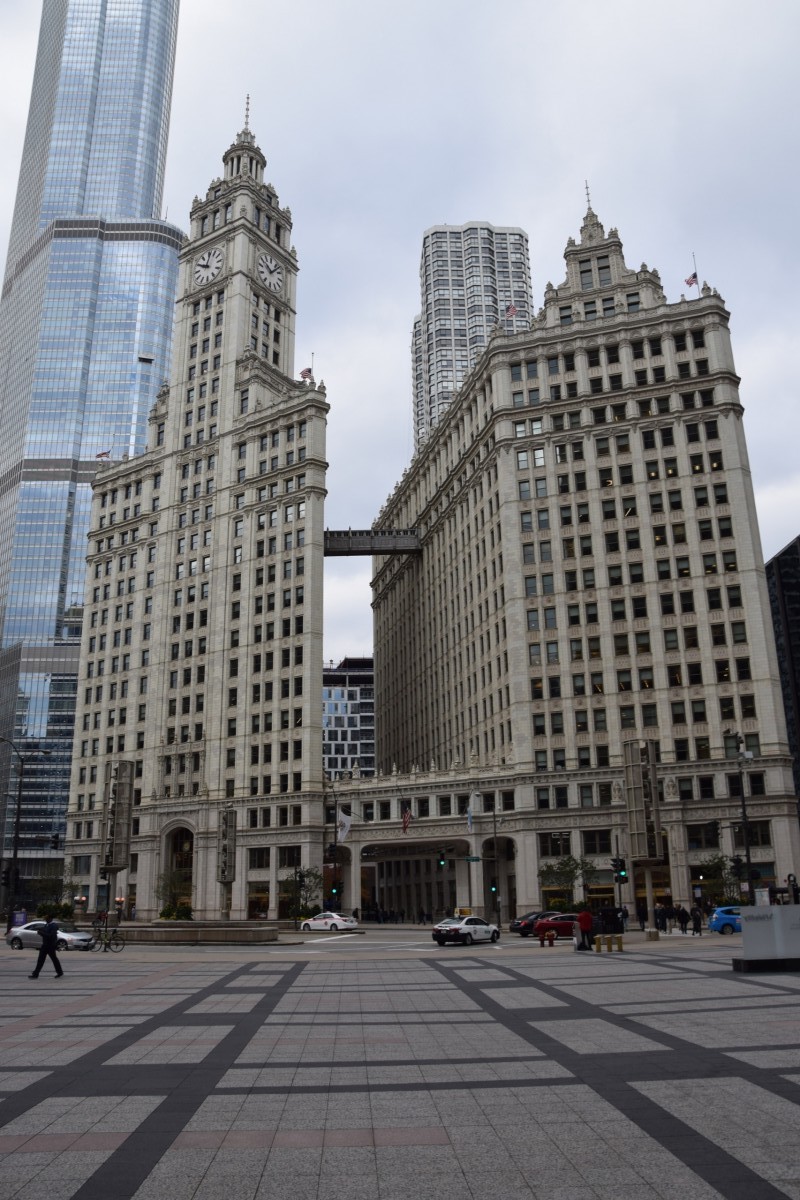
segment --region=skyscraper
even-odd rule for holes
[[[791,750],[796,794],[800,798],[800,537],[796,537],[766,563],[766,576],[772,614],[789,744]]]
[[[418,530],[418,558],[378,557],[374,578],[376,770],[392,774],[395,806],[401,804],[400,775],[406,773],[412,830],[428,853],[441,844],[457,845],[453,859],[494,853],[494,815],[503,812],[499,846],[501,894],[532,909],[555,898],[540,890],[540,869],[565,855],[590,857],[598,868],[596,899],[614,899],[610,854],[629,854],[624,744],[654,742],[668,856],[654,874],[658,891],[687,903],[708,889],[702,862],[715,853],[731,859],[749,847],[759,887],[781,885],[800,860],[800,832],[739,391],[725,304],[707,284],[697,297],[668,302],[657,270],[627,267],[617,229],[606,230],[589,208],[578,240],[567,241],[564,282],[545,288],[543,309],[529,330],[493,340],[381,512],[377,527]],[[483,824],[484,842],[476,846],[455,818],[456,842],[442,821],[468,808]],[[372,853],[376,837],[354,820],[347,844],[355,862]],[[460,861],[455,869],[456,899],[486,894],[487,880],[474,865],[471,893]],[[369,812],[379,811],[374,781],[358,783]],[[396,905],[399,881],[389,873],[383,893]]]
[[[102,471],[95,483],[68,834],[73,881],[93,907],[108,904],[106,865],[121,872],[116,891],[143,917],[157,916],[165,900],[163,880],[173,880],[176,900],[192,904],[196,917],[286,915],[290,898],[285,874],[318,856],[322,846],[322,605],[327,403],[323,386],[293,379],[297,263],[290,214],[264,176],[266,160],[246,126],[223,155],[224,170],[191,209],[191,232],[181,252],[171,382],[162,388],[150,415],[147,452]],[[113,805],[103,781],[125,762],[132,782],[131,855],[116,852],[108,833]]]
[[[323,670],[323,756],[325,773],[332,780],[351,774],[371,776],[375,773],[374,684],[374,667],[372,658],[344,658],[336,666],[332,663]]]
[[[144,448],[148,412],[169,367],[180,230],[159,220],[178,21],[178,0],[49,0],[44,4],[29,114],[0,308],[0,734],[12,741],[18,753],[0,746],[0,797],[17,796],[18,763],[25,760],[20,829],[21,875],[39,872],[34,860],[57,853],[66,809],[91,489],[98,458],[121,458]],[[2,821],[6,853],[12,837],[13,819]]]
[[[494,327],[508,333],[529,328],[532,314],[532,296],[527,234],[516,228],[496,228],[486,222],[473,222],[460,226],[435,226],[424,233],[420,269],[421,311],[414,321],[412,340],[412,364],[414,403],[414,437],[416,450],[425,442],[484,349]]]

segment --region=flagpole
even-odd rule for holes
[[[699,280],[699,275],[697,271],[697,267],[695,255],[693,250],[692,254],[695,279],[695,284],[697,288],[698,292],[698,299],[701,295]]]

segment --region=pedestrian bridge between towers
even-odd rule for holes
[[[326,530],[324,534],[324,556],[366,556],[421,553],[421,546],[417,529],[404,530]]]

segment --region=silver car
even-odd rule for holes
[[[35,920],[14,928],[6,935],[6,941],[12,949],[23,949],[28,948],[40,950],[42,945],[42,939],[38,932],[47,924],[44,920]],[[66,921],[57,921],[58,930],[57,951],[77,949],[88,950],[93,942],[93,935],[89,932],[79,931],[73,922]]]

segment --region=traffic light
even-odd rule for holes
[[[490,890],[493,894],[497,892],[497,881],[493,878],[490,883]]]
[[[303,888],[305,884],[305,878],[303,872],[298,872],[297,877],[297,884],[299,888]]]
[[[444,868],[446,864],[446,858],[444,850],[440,850],[438,857],[438,865],[440,868]]]
[[[628,874],[625,859],[619,856],[615,856],[610,860],[612,868],[614,872],[614,883],[624,883],[628,881]]]
[[[59,833],[55,832],[51,836],[51,848],[55,850],[59,849],[60,843],[60,837]]]
[[[735,855],[731,861],[731,871],[733,875],[737,880],[741,880],[743,877],[744,865],[742,857],[739,855]]]
[[[8,887],[10,883],[10,868],[4,867],[2,871],[2,875],[0,878],[2,882],[2,887]]]
[[[338,893],[338,884],[335,880],[331,888],[331,894],[335,897]]]
[[[108,880],[108,869],[104,866],[100,868],[99,875],[100,879],[104,881]]]

